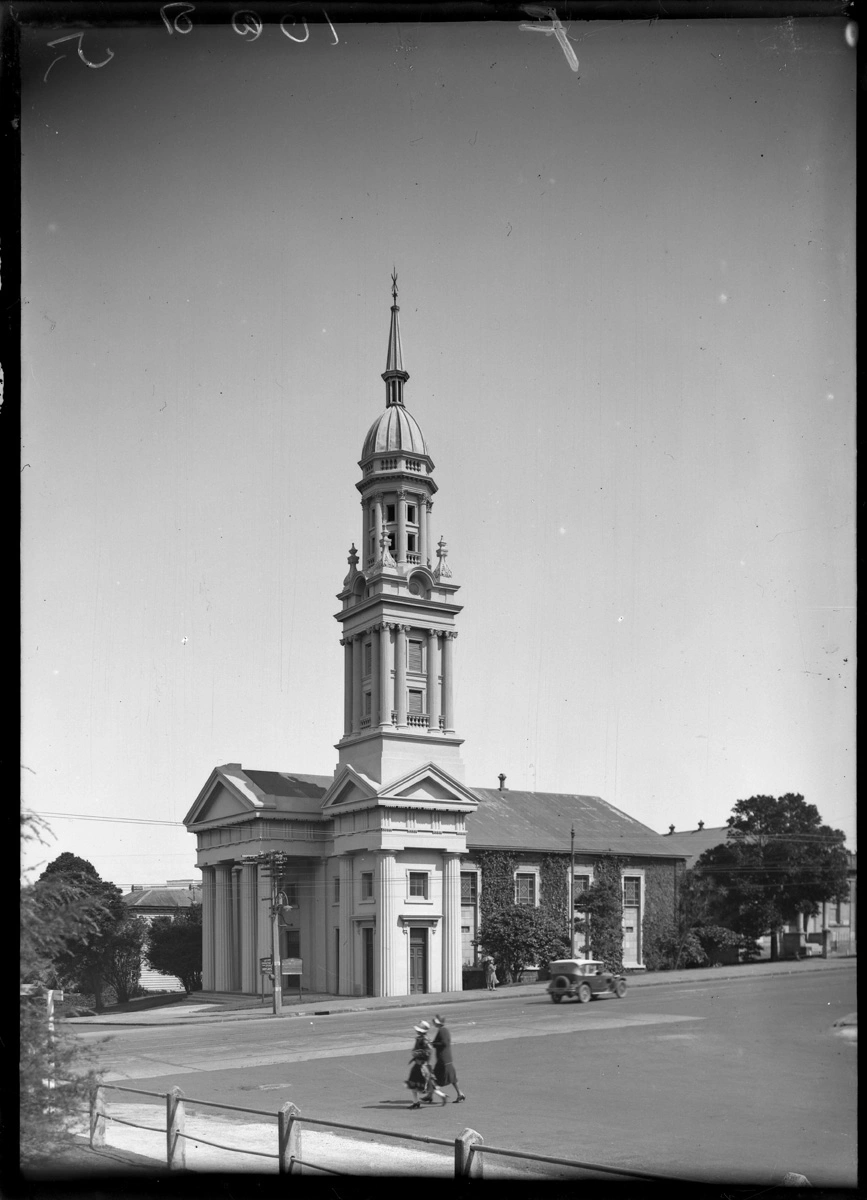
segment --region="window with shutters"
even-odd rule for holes
[[[363,716],[370,716],[372,709],[371,691],[366,691],[363,695]]]
[[[410,689],[408,696],[408,713],[421,714],[424,710],[423,706],[424,694],[421,690]]]
[[[372,668],[372,644],[368,641],[364,646],[364,655],[363,670],[365,675],[370,675]]]
[[[409,671],[420,673],[423,671],[423,648],[421,640],[410,639],[408,642],[408,656],[407,667]]]

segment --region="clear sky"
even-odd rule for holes
[[[358,460],[365,432],[382,408],[392,266],[398,268],[407,406],[422,426],[437,468],[433,534],[445,536],[460,600],[456,713],[469,785],[498,786],[596,794],[659,831],[723,824],[737,798],[798,791],[855,844],[854,221],[855,56],[841,20],[571,22],[577,73],[556,39],[511,23],[342,25],[241,34],[223,24],[90,29],[78,40],[47,45],[69,29],[25,32],[22,105],[23,251],[23,798],[28,807],[60,814],[42,862],[71,849],[120,886],[195,877],[195,839],[180,827],[81,820],[81,815],[179,823],[217,763],[330,775],[342,729],[343,654],[334,617],[350,544],[359,543]]]

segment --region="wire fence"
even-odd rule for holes
[[[112,1084],[100,1084],[92,1094],[90,1108],[90,1145],[96,1149],[105,1145],[107,1122],[114,1123],[166,1135],[166,1165],[170,1171],[186,1169],[186,1143],[190,1141],[228,1152],[277,1160],[279,1174],[301,1174],[307,1171],[338,1175],[353,1175],[352,1171],[343,1171],[316,1161],[303,1153],[302,1126],[313,1126],[372,1136],[383,1141],[383,1149],[394,1139],[424,1145],[449,1148],[454,1154],[453,1177],[483,1177],[485,1159],[509,1159],[573,1169],[577,1172],[614,1177],[673,1183],[696,1182],[684,1176],[673,1176],[488,1145],[480,1133],[468,1127],[453,1139],[376,1128],[309,1116],[287,1101],[277,1113],[184,1096],[177,1086],[167,1093],[149,1091]],[[242,1113],[276,1121],[276,1150],[271,1152],[229,1145],[184,1131],[189,1107],[207,1107],[234,1113]],[[105,1094],[110,1091],[150,1097],[165,1103],[165,1127],[158,1128],[122,1118],[107,1111]]]

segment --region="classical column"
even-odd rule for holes
[[[379,722],[381,727],[392,727],[393,690],[391,686],[392,655],[391,632],[393,626],[387,622],[382,624],[380,638],[379,677],[379,686],[381,710],[379,714]]]
[[[429,567],[432,565],[430,554],[432,544],[430,528],[431,514],[433,505],[433,501],[428,499],[425,503],[424,523],[426,552],[427,557],[423,557],[423,564]]]
[[[258,994],[259,984],[257,946],[257,876],[258,870],[256,864],[245,863],[242,868],[240,881],[241,975],[241,990],[246,994]]]
[[[352,995],[354,978],[353,973],[353,927],[352,922],[353,900],[353,864],[351,855],[343,855],[339,857],[340,899],[340,947],[338,992],[342,995]]]
[[[407,724],[406,662],[407,652],[407,640],[406,636],[409,626],[396,625],[395,650],[395,708],[397,712],[397,728],[405,728]]]
[[[241,990],[242,966],[241,950],[242,940],[241,913],[241,865],[237,864],[232,867],[232,962],[232,991]]]
[[[460,855],[456,853],[443,853],[443,933],[442,988],[443,992],[462,991],[461,901],[460,886]]]
[[[383,495],[380,491],[374,494],[374,508],[373,512],[374,528],[374,545],[373,556],[374,562],[378,560],[379,554],[380,542],[383,526]]]
[[[215,868],[207,866],[202,868],[202,975],[202,989],[207,992],[215,990],[215,960],[214,956],[216,911],[215,905],[216,887]]]
[[[420,563],[423,567],[428,565],[428,547],[429,543],[428,539],[427,518],[427,500],[423,495],[419,495],[419,510],[418,514],[419,532],[419,545]]]
[[[396,860],[393,852],[378,852],[377,857],[377,868],[375,876],[376,919],[375,950],[376,996],[388,996],[396,994],[394,962],[394,941],[397,929],[396,920],[397,899],[396,890]]]
[[[344,647],[344,736],[348,736],[352,731],[352,689],[353,673],[352,638],[341,638],[341,643]]]
[[[220,864],[216,866],[215,939],[215,990],[219,992],[232,991],[232,871],[231,864]]]
[[[407,559],[407,491],[402,488],[397,490],[397,516],[398,520],[397,527],[397,551],[396,558],[399,563],[405,563]]]
[[[427,674],[427,710],[430,730],[439,732],[440,702],[439,661],[439,631],[431,628],[428,632]]]
[[[255,872],[256,945],[256,959],[270,958],[272,954],[272,934],[270,909],[271,895],[271,884],[265,873],[257,868]],[[265,993],[271,995],[272,985],[267,976],[263,978],[259,972],[259,964],[257,960],[256,965],[257,990],[263,989]]]
[[[361,560],[364,569],[371,565],[371,546],[370,535],[372,523],[372,502],[370,497],[364,497],[361,501],[363,513],[363,529],[361,545]]]
[[[362,636],[357,634],[353,637],[352,648],[352,671],[353,675],[352,686],[352,713],[351,724],[353,733],[359,732],[362,707],[362,646],[363,640]]]
[[[451,733],[455,732],[454,721],[453,690],[454,660],[454,640],[457,635],[455,631],[448,631],[443,634],[443,662],[442,666],[444,711],[444,732]]]
[[[371,638],[372,647],[371,656],[371,700],[370,727],[374,728],[379,721],[381,686],[381,672],[380,663],[382,632],[381,627],[377,625],[373,628]]]

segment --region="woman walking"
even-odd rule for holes
[[[498,982],[494,962],[489,956],[484,959],[484,965],[486,985],[488,990],[494,990],[497,986]]]
[[[451,1040],[451,1033],[446,1027],[445,1019],[438,1014],[434,1018],[436,1034],[432,1044],[437,1053],[437,1057],[434,1069],[434,1076],[437,1084],[440,1088],[450,1085],[454,1087],[456,1094],[455,1104],[466,1100],[465,1094],[460,1090],[452,1055]]]
[[[409,1108],[418,1109],[421,1105],[420,1095],[428,1102],[432,1102],[432,1093],[440,1096],[444,1105],[447,1101],[447,1097],[436,1085],[429,1063],[431,1047],[426,1036],[430,1028],[429,1022],[423,1021],[413,1028],[416,1035],[410,1061],[411,1069],[405,1085],[413,1092],[413,1102]]]

